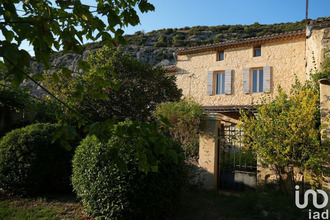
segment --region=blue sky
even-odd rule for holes
[[[139,14],[141,24],[134,27],[128,27],[124,29],[125,34],[132,34],[138,31],[144,30],[146,32],[166,28],[175,28],[190,27],[199,25],[203,26],[230,25],[238,24],[247,25],[257,22],[261,24],[267,24],[293,22],[300,21],[305,18],[306,8],[306,0],[149,0],[155,7],[155,11],[142,14]],[[330,0],[309,0],[309,18],[313,19],[330,16]],[[33,49],[24,41],[20,47],[28,51],[32,55],[34,54]],[[93,1],[87,0],[82,0],[83,3],[91,5]],[[0,40],[4,38],[1,33]]]
[[[187,26],[195,26],[200,25],[213,26],[225,24],[227,25],[238,24],[252,24],[256,22],[264,24],[282,23],[300,21],[305,18],[306,8],[306,0],[157,0],[150,1],[157,9],[153,12],[149,12],[144,14],[140,14],[141,25],[130,27],[125,29],[126,34],[132,34],[137,31],[142,30],[146,32],[159,29],[168,28],[179,28]],[[330,16],[330,0],[309,0],[309,18],[313,19]]]

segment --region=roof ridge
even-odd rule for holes
[[[317,23],[322,23],[323,22],[330,21],[330,16],[326,17],[321,17],[313,20],[309,20],[308,23],[309,25]]]
[[[270,39],[274,37],[281,37],[299,35],[305,33],[305,30],[298,30],[300,31],[295,31],[279,33],[276,33],[268,35],[264,35],[256,37],[253,37],[235,40],[231,40],[224,42],[215,43],[211,44],[202,45],[190,47],[180,48],[177,51],[178,53],[187,51],[192,50],[196,50],[211,47],[216,47],[225,46],[230,44],[234,44],[245,43],[251,41],[267,39]]]

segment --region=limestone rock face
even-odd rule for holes
[[[156,48],[152,46],[139,46],[130,45],[121,47],[120,48],[121,51],[130,55],[134,58],[144,63],[148,63],[154,66],[162,66],[173,65],[175,64],[174,53],[177,49],[176,47],[165,48]],[[94,48],[90,50],[85,50],[82,55],[70,53],[58,53],[53,55],[50,61],[51,69],[46,72],[51,73],[58,71],[62,68],[65,67],[75,72],[82,72],[78,67],[78,60],[86,60],[91,54],[96,52],[98,48]],[[22,88],[28,88],[31,90],[31,94],[40,98],[43,94],[47,94],[43,90],[32,82],[27,81],[22,84]],[[33,74],[44,74],[44,65],[31,61],[31,68],[30,72]]]
[[[144,63],[148,63],[154,66],[158,66],[173,65],[175,64],[173,53],[178,49],[176,47],[164,48],[156,48],[152,46],[139,46],[129,45],[120,48],[123,52],[129,54],[134,58]],[[82,60],[86,60],[89,56],[97,50],[97,48],[90,50],[85,50],[82,55],[75,54],[71,53],[61,54],[63,53],[54,54],[50,61],[51,68],[50,73],[60,69],[61,67],[65,67],[76,72],[78,71],[78,61],[82,59]],[[36,73],[42,74],[44,71],[44,65],[32,61],[31,64],[32,69],[31,72]]]

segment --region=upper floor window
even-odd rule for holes
[[[219,51],[218,54],[218,61],[220,61],[224,60],[224,51]]]
[[[232,77],[233,71],[230,69],[228,69],[224,71],[208,71],[207,76],[207,94],[210,95],[220,94],[224,94],[228,95],[232,93]]]
[[[253,49],[253,56],[256,57],[260,57],[261,55],[261,46],[255,46]]]
[[[215,90],[215,94],[225,94],[225,72],[219,72],[221,73],[216,73],[216,81]]]
[[[271,84],[271,73],[272,67],[270,66],[265,66],[262,68],[244,68],[243,71],[243,93],[249,94],[250,93],[255,93],[270,92]]]
[[[263,77],[264,79],[263,69],[254,69],[253,68],[251,77],[252,79],[252,86],[251,84],[252,89],[252,93],[264,92],[263,91]]]

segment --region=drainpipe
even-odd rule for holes
[[[314,27],[314,25],[311,25],[307,26],[307,34],[306,39],[309,39],[310,38],[312,34],[312,30]]]
[[[177,56],[175,52],[173,52],[173,57],[175,62],[175,66],[177,63]]]

